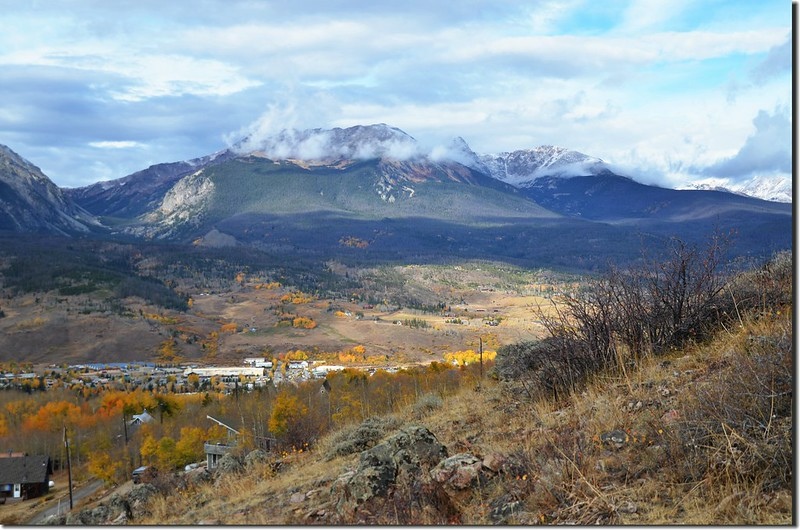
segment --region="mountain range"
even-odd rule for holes
[[[627,249],[637,240],[676,236],[688,239],[705,237],[712,229],[735,230],[739,254],[765,254],[791,246],[791,205],[718,190],[676,190],[647,185],[617,173],[602,160],[561,147],[546,146],[492,155],[478,155],[459,137],[448,146],[427,151],[400,129],[381,124],[331,129],[287,130],[269,137],[247,137],[225,150],[192,160],[154,165],[122,178],[75,189],[59,189],[37,168],[5,147],[0,148],[0,230],[130,237],[205,245],[248,245],[266,250],[319,254],[351,251],[353,246],[375,259],[424,252],[494,256],[536,261],[546,254],[568,263],[576,256],[611,257],[610,242]]]

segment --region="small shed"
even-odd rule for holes
[[[15,498],[29,499],[45,495],[49,490],[49,479],[52,472],[52,466],[50,458],[45,455],[35,455],[33,456],[20,456],[0,458],[0,499]]]

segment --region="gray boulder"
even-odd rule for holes
[[[338,478],[332,486],[332,495],[336,501],[337,510],[340,514],[351,515],[361,506],[374,498],[385,497],[401,482],[405,485],[417,483],[424,480],[424,473],[438,464],[442,459],[447,457],[447,450],[427,428],[419,426],[411,426],[392,436],[384,442],[361,453],[358,466],[355,472],[346,473]]]
[[[243,471],[243,466],[240,460],[231,454],[229,453],[222,456],[217,465],[215,472],[218,476],[236,473]]]
[[[466,453],[461,453],[445,459],[430,471],[430,475],[433,480],[439,483],[447,486],[455,490],[463,490],[478,484],[481,477],[483,464],[481,460],[472,454]]]
[[[250,452],[245,456],[244,463],[245,467],[250,468],[257,464],[265,463],[268,459],[268,454],[264,451],[260,449],[257,449]]]

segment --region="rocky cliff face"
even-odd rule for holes
[[[131,228],[131,232],[141,236],[152,237],[157,234],[159,238],[166,238],[173,235],[178,228],[196,226],[203,220],[205,208],[213,196],[215,187],[213,182],[203,174],[203,169],[195,173],[180,180],[166,194],[158,207],[141,218],[146,225]]]
[[[50,233],[66,235],[88,232],[101,226],[93,216],[78,206],[70,199],[37,167],[4,145],[0,145],[0,230],[7,230],[15,232],[27,232]]]

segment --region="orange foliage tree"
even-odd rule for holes
[[[23,429],[27,431],[58,432],[66,425],[74,425],[79,423],[82,418],[82,412],[80,407],[72,403],[65,401],[53,401],[45,404],[40,407],[35,414],[27,417],[23,423]]]

